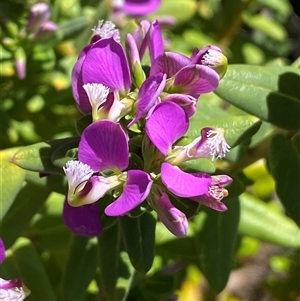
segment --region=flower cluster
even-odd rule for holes
[[[68,161],[64,168],[68,181],[68,192],[64,206],[63,216],[68,227],[74,232],[80,235],[95,236],[101,234],[102,229],[98,201],[110,192],[114,199],[103,211],[108,216],[124,216],[137,207],[147,210],[155,210],[162,223],[176,236],[186,236],[188,229],[187,215],[173,204],[173,200],[180,199],[184,202],[197,202],[218,211],[223,211],[227,209],[222,200],[229,192],[223,187],[233,180],[227,175],[212,176],[202,172],[191,173],[184,169],[184,163],[189,160],[204,158],[216,159],[225,157],[230,148],[224,138],[224,130],[216,128],[202,128],[197,139],[186,145],[179,145],[178,141],[185,135],[189,127],[190,118],[195,113],[200,95],[214,91],[217,87],[221,78],[226,72],[227,60],[218,47],[208,46],[200,50],[196,48],[190,57],[174,52],[164,52],[162,32],[158,22],[142,21],[133,34],[127,34],[125,50],[120,42],[120,35],[113,23],[100,21],[98,26],[94,28],[91,43],[82,50],[72,72],[72,85],[73,93],[78,109],[84,114],[90,114],[93,120],[82,132],[78,148],[78,160]],[[141,62],[146,59],[151,62],[147,72]]]

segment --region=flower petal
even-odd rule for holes
[[[5,257],[5,248],[3,240],[0,238],[0,264],[4,261]]]
[[[204,195],[204,196],[195,197],[191,198],[190,199],[208,207],[212,209],[217,211],[222,212],[226,211],[228,209],[225,204],[220,201],[218,201],[210,199]]]
[[[157,199],[155,206],[154,210],[155,209],[159,217],[159,218],[171,233],[178,237],[182,237],[187,235],[188,227],[188,222],[186,217],[184,213],[183,213],[172,204],[170,200],[168,195],[166,193],[162,193]]]
[[[167,155],[173,143],[184,135],[188,129],[189,125],[189,121],[187,116],[183,109],[179,106],[173,102],[165,101],[157,105],[148,119],[146,123],[146,131],[148,136],[155,146],[165,155]]]
[[[163,38],[160,26],[158,21],[156,19],[151,25],[148,32],[147,37],[148,41],[149,53],[151,61],[152,62],[159,56],[162,54],[163,54],[164,47]]]
[[[82,66],[88,52],[92,45],[93,44],[90,44],[83,49],[80,54],[77,61],[74,66],[72,70],[72,86],[73,96],[76,102],[76,104],[78,108],[81,112],[85,114],[91,112],[91,105],[87,94],[82,86],[83,86],[82,75]]]
[[[160,6],[161,2],[161,0],[126,0],[124,4],[123,9],[125,13],[130,15],[139,16],[147,15],[155,11]]]
[[[153,75],[159,73],[166,73],[168,78],[172,77],[175,74],[184,67],[190,64],[191,64],[191,62],[189,58],[181,54],[173,52],[165,52],[154,60],[151,67],[150,71],[150,75]]]
[[[93,44],[93,45],[87,54],[85,59],[82,65],[82,79],[84,84],[89,83],[100,83],[114,90],[123,91],[129,90],[131,86],[131,78],[128,64],[126,56],[123,48],[121,44],[115,41],[113,37],[110,38],[102,39]]]
[[[188,198],[191,197],[195,197],[207,193],[210,185],[212,181],[211,177],[207,174],[203,173],[188,173],[184,172],[177,167],[170,164],[171,163],[163,162],[161,169],[161,177],[163,184],[167,187],[169,191],[180,197],[184,197]]]
[[[131,126],[139,120],[142,116],[147,114],[150,109],[154,106],[159,96],[163,90],[166,82],[166,75],[161,73],[160,73],[156,75],[153,75],[147,78],[142,85],[138,93],[138,97],[136,105],[137,107],[137,112],[135,118],[130,122],[128,126],[130,127]]]
[[[219,75],[212,69],[206,66],[196,65],[189,65],[182,69],[175,75],[175,79],[173,84],[173,88],[177,91],[179,86],[181,88],[181,92],[186,94],[191,95],[197,98],[204,93],[208,93],[214,91],[218,87],[219,83]]]
[[[79,207],[71,207],[66,199],[64,203],[63,214],[63,218],[68,228],[73,232],[78,235],[83,236],[96,236],[100,235],[102,231],[102,227],[100,219],[99,205],[96,203],[86,205]]]
[[[78,157],[80,161],[90,166],[95,171],[102,171],[108,169],[116,169],[123,170],[127,168],[129,160],[128,138],[120,124],[109,120],[101,120],[91,124],[83,131],[79,145],[78,153]]]
[[[119,198],[105,208],[105,214],[109,216],[119,216],[124,215],[142,203],[147,197],[150,191],[153,182],[150,177],[149,174],[141,170],[129,170],[127,174],[127,180],[123,192]]]
[[[197,99],[192,96],[184,94],[183,94],[171,93],[173,94],[168,94],[162,98],[162,101],[171,101],[175,103],[181,107],[186,113],[188,117],[191,117],[196,112],[197,106]]]

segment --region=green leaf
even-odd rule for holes
[[[300,231],[296,224],[282,213],[274,210],[273,208],[254,196],[248,193],[243,193],[240,197],[241,211],[241,215],[239,227],[239,231],[241,234],[251,236],[260,240],[287,247],[300,247]]]
[[[154,256],[155,231],[156,221],[150,212],[144,212],[143,214],[136,218],[131,218],[127,216],[123,216],[119,218],[120,227],[125,248],[125,249],[128,254],[132,264],[136,270],[143,274],[150,270],[153,262]]]
[[[64,299],[66,301],[79,301],[83,300],[88,286],[95,274],[97,267],[97,240],[84,237],[80,237],[74,235],[66,268],[63,281]]]
[[[20,278],[31,292],[30,296],[25,300],[32,301],[55,301],[57,300],[53,291],[51,284],[40,259],[40,257],[35,248],[29,240],[25,238],[19,238],[12,247],[7,254],[8,254],[2,266],[10,278]]]
[[[11,148],[13,149],[8,149],[0,151],[0,181],[1,197],[1,201],[0,220],[2,221],[7,212],[12,205],[17,195],[22,188],[25,177],[26,171],[20,168],[14,164],[10,162],[11,159],[17,150],[16,148]]]
[[[65,224],[62,218],[63,207],[65,195],[60,194],[52,192],[47,199],[41,211],[32,218],[30,222],[29,228],[26,232],[27,235],[35,238],[35,245],[40,248],[48,250],[52,252],[59,251],[64,251],[71,238],[71,234],[72,234]]]
[[[38,172],[30,171],[27,170],[25,173],[25,181],[28,183],[34,184],[34,185],[42,187],[45,189],[62,194],[66,194],[67,192],[67,178],[60,175],[52,175],[42,176],[42,178]]]
[[[71,143],[77,138],[67,138],[37,143],[32,145],[26,146],[18,150],[11,161],[22,168],[33,171],[54,174],[64,174],[62,168],[55,166],[52,162],[52,154],[65,144]]]
[[[287,213],[298,225],[300,228],[300,160],[296,151],[289,139],[282,135],[278,134],[279,135],[274,136],[270,143],[269,152],[269,162],[270,170],[276,182],[276,191]]]
[[[271,38],[277,41],[285,41],[283,40],[287,38],[287,32],[284,26],[275,20],[267,17],[262,14],[251,15],[247,13],[243,13],[243,20],[247,26],[248,25],[251,28],[258,30],[264,33]]]
[[[206,210],[207,215],[202,229],[199,234],[194,237],[200,240],[200,244],[198,252],[200,254],[199,257],[200,268],[214,291],[218,293],[223,290],[227,283],[231,268],[239,220],[240,208],[239,203],[237,198],[231,198],[226,204],[228,207],[228,211],[224,212],[217,212],[210,209]]]
[[[286,129],[300,129],[300,96],[299,92],[300,70],[292,67],[268,66],[229,65],[226,75],[221,81],[216,93],[216,94],[232,104],[245,111],[256,116],[265,121],[269,122]]]
[[[104,230],[102,234],[98,238],[98,264],[100,275],[100,281],[101,289],[103,289],[104,294],[108,301],[117,301],[122,299],[117,298],[117,294],[116,287],[117,281],[119,274],[118,275],[120,260],[120,239],[119,224],[115,223],[110,227]]]
[[[74,137],[76,138],[68,138],[65,143],[64,143],[54,150],[51,156],[51,160],[54,165],[61,168],[70,160],[76,160],[77,158],[77,150],[79,142],[79,137]]]
[[[150,18],[154,20],[158,17],[166,16],[170,15],[170,12],[172,12],[172,17],[174,17],[175,18],[177,22],[183,22],[189,20],[195,13],[197,9],[197,6],[196,1],[192,0],[179,0],[175,1],[169,0],[164,0],[166,1],[162,1],[162,3],[157,11],[149,16]]]
[[[50,193],[50,191],[43,188],[28,183],[22,189],[2,221],[0,225],[1,233],[5,246],[9,247],[21,234],[28,227],[28,223],[35,213],[39,211]]]
[[[72,18],[66,21],[61,24],[57,33],[57,39],[60,40],[65,40],[76,37],[81,32],[88,27],[93,27],[92,20],[91,20],[86,16],[80,16],[78,17]]]

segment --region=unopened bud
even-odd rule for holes
[[[51,14],[49,8],[48,4],[44,3],[37,3],[31,7],[27,25],[26,28],[29,33],[32,33],[38,30],[42,24],[43,23],[49,20]]]
[[[35,34],[34,36],[35,40],[40,41],[44,41],[48,40],[54,36],[58,28],[57,24],[51,21],[48,21],[43,23]]]

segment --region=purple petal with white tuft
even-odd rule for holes
[[[82,65],[82,79],[84,84],[89,83],[100,83],[112,89],[112,90],[125,91],[129,90],[131,86],[131,79],[130,72],[127,59],[123,48],[121,44],[115,41],[113,37],[110,38],[102,39],[93,44],[86,57]]]

